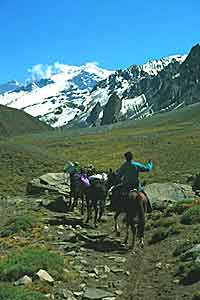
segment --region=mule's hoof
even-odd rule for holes
[[[121,244],[124,248],[128,248],[128,243],[124,242]]]
[[[144,241],[142,240],[138,242],[140,243],[139,244],[140,248],[142,248],[143,250],[144,246]]]

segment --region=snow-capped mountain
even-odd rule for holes
[[[96,64],[90,63],[80,67],[74,66],[61,65],[57,66],[56,70],[48,76],[35,80],[24,86],[22,86],[12,92],[6,92],[0,96],[0,103],[9,106],[25,110],[28,113],[50,124],[54,127],[63,126],[94,126],[108,124],[121,120],[141,118],[162,111],[172,110],[184,105],[199,101],[199,95],[200,71],[200,45],[193,47],[188,55],[177,55],[150,61],[142,65],[132,65],[126,69],[113,72],[99,68]]]
[[[154,89],[154,80],[160,78],[161,74],[166,73],[170,78],[174,74],[185,59],[186,59],[187,55],[178,55],[176,56],[171,56],[157,60],[150,61],[142,65],[133,65],[124,70],[119,70],[112,74],[106,79],[101,81],[95,86],[90,94],[87,105],[84,110],[84,111],[77,115],[68,125],[75,126],[86,126],[106,124],[132,118],[141,118],[152,114],[155,112],[151,102],[152,94],[149,98],[148,90]]]
[[[51,74],[51,78],[41,78],[40,80],[29,82],[28,84],[21,86],[18,85],[14,90],[8,90],[4,89],[4,91],[0,96],[0,104],[15,108],[22,109],[28,113],[50,124],[55,127],[66,124],[84,109],[84,107],[88,100],[91,89],[100,81],[108,77],[113,72],[98,67],[95,63],[88,63],[80,67],[61,64],[57,65],[55,73]]]

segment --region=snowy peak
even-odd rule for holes
[[[171,63],[175,63],[176,62],[181,63],[186,59],[187,55],[173,55],[171,56],[162,58],[159,60],[151,60],[144,64],[139,66],[139,70],[140,69],[152,76],[155,76],[167,66]]]
[[[90,63],[80,66],[73,66],[56,63],[53,65],[48,66],[40,65],[36,65],[29,70],[32,80],[27,80],[27,84],[20,86],[11,93],[6,92],[2,95],[0,95],[0,103],[12,107],[25,110],[28,113],[45,121],[53,126],[62,126],[72,119],[78,114],[84,110],[84,104],[87,100],[92,89],[99,81],[103,80],[113,72],[100,68],[94,63]]]

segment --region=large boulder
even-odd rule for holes
[[[154,207],[164,206],[169,205],[167,204],[187,199],[192,199],[195,197],[195,193],[192,191],[192,187],[189,185],[174,183],[152,183],[154,184],[150,184],[145,187],[145,191],[150,199],[150,200]]]
[[[65,173],[48,173],[32,180],[27,183],[26,191],[27,193],[32,195],[45,193],[46,191],[51,192],[55,192],[59,194],[64,195],[69,194],[70,189],[69,184],[69,175]]]

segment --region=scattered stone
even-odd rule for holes
[[[104,271],[105,273],[109,273],[111,270],[106,264],[104,267]]]
[[[49,226],[47,225],[44,226],[44,231],[47,232],[49,231]]]
[[[88,265],[88,262],[86,260],[82,259],[81,258],[80,263],[84,265]]]
[[[130,276],[130,272],[128,271],[127,271],[124,273],[128,276]]]
[[[97,268],[94,268],[94,273],[97,275],[99,275],[99,272]]]
[[[76,230],[81,230],[82,229],[81,225],[76,225],[75,229],[76,227]]]
[[[114,260],[116,263],[125,263],[126,262],[126,258],[124,257],[115,257]]]
[[[73,229],[72,225],[67,225],[66,223],[65,228],[67,230],[72,230]]]
[[[175,279],[174,281],[173,279],[173,283],[178,284],[180,283],[180,280],[179,279]]]
[[[84,289],[86,286],[85,282],[84,284],[83,282],[80,286],[81,289]]]
[[[83,295],[83,291],[76,291],[78,292],[73,292],[73,294],[77,297],[79,297]]]
[[[162,269],[162,263],[160,262],[158,262],[155,267],[158,269]]]
[[[57,234],[59,235],[63,235],[63,232],[62,231],[58,231]]]
[[[26,285],[32,283],[32,278],[30,278],[30,277],[26,275],[24,276],[15,282],[15,284],[16,286],[21,285]]]
[[[73,257],[77,255],[75,251],[73,250],[66,253],[67,256],[73,256]]]
[[[121,295],[123,294],[122,290],[117,290],[116,289],[115,294],[120,296]]]
[[[110,270],[114,273],[123,273],[125,271],[123,269],[117,268],[113,268]]]
[[[64,224],[63,226],[62,224],[58,226],[58,229],[63,230],[65,230]]]
[[[44,270],[40,269],[36,274],[39,278],[41,281],[45,281],[51,284],[55,281],[54,280],[51,275],[47,274],[49,273]]]
[[[94,273],[88,273],[88,277],[93,278],[98,278],[98,276]]]
[[[93,300],[98,299],[102,299],[110,297],[114,297],[114,294],[110,292],[100,289],[97,288],[87,287],[83,295],[83,299],[88,299]]]
[[[87,272],[83,270],[84,271],[81,271],[79,272],[81,277],[88,277],[88,272]]]

